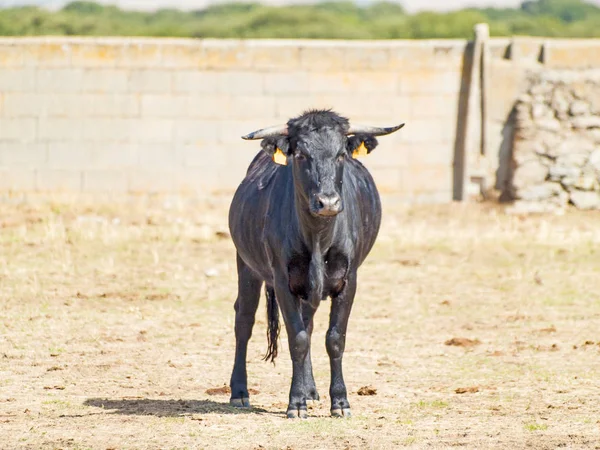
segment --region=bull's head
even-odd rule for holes
[[[287,124],[261,129],[244,136],[243,139],[250,140],[262,139],[261,147],[277,164],[286,165],[291,160],[297,193],[303,197],[311,213],[316,216],[333,216],[342,211],[342,184],[344,167],[348,159],[368,155],[378,144],[375,137],[390,134],[402,128],[404,124],[392,127],[375,127],[350,124],[347,119],[328,111],[311,111],[291,120]]]

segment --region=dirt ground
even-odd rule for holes
[[[384,221],[378,242],[359,274],[359,288],[349,327],[344,366],[353,419],[329,418],[329,367],[324,341],[330,303],[325,301],[317,313],[313,343],[313,364],[322,402],[309,410],[309,420],[287,420],[285,414],[292,369],[284,330],[276,366],[261,360],[266,348],[266,316],[263,296],[248,354],[249,384],[253,409],[244,412],[229,407],[227,388],[233,361],[233,304],[236,294],[235,251],[227,233],[227,194],[203,202],[164,198],[116,200],[94,203],[82,200],[3,197],[0,201],[0,449],[386,449],[391,448],[600,449],[600,214],[572,212],[564,216],[507,217],[500,208],[483,204],[409,207],[384,202]]]

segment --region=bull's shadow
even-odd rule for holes
[[[264,409],[255,407],[248,409],[235,408],[226,403],[222,403],[209,400],[141,399],[118,399],[96,398],[89,398],[84,401],[84,406],[91,406],[101,408],[107,410],[114,410],[110,414],[131,415],[150,415],[160,417],[178,417],[195,414],[275,414]]]

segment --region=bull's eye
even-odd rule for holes
[[[294,154],[296,160],[300,161],[304,161],[306,159],[305,155],[300,152],[296,152],[295,155]]]
[[[345,153],[341,153],[343,154],[338,155],[336,159],[339,163],[343,162],[346,156]]]

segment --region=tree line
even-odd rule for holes
[[[383,1],[361,6],[349,1],[325,1],[314,5],[268,6],[257,3],[232,3],[213,5],[200,10],[186,11],[163,9],[151,12],[132,11],[85,1],[73,1],[56,12],[31,6],[0,9],[0,36],[62,35],[97,36],[137,36],[215,38],[303,38],[326,39],[414,39],[437,38],[471,38],[475,23],[487,22],[492,36],[522,35],[556,37],[600,37],[600,7],[581,0],[526,0],[517,8],[469,8],[445,13],[427,12],[408,14],[399,3]]]

